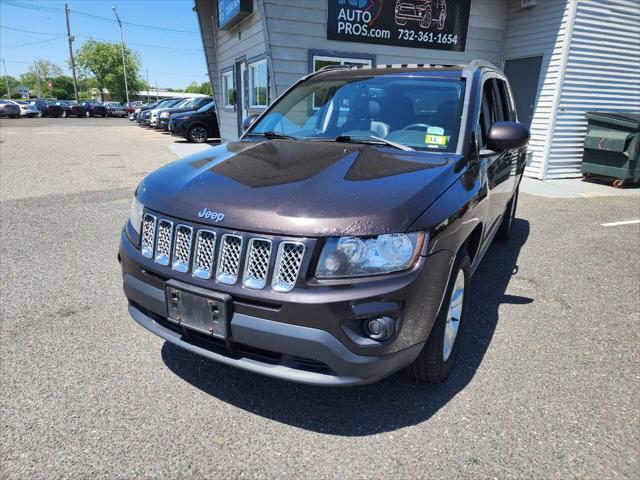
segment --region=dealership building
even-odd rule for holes
[[[511,82],[520,121],[531,127],[530,162],[525,174],[541,179],[579,176],[587,111],[640,111],[640,2],[636,0],[195,0],[210,78],[218,110],[221,135],[226,140],[237,139],[241,132],[241,121],[251,113],[259,113],[301,77],[326,65],[376,66],[394,64],[461,64],[476,59],[486,60],[503,69]]]

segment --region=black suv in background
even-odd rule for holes
[[[470,311],[471,278],[494,238],[508,240],[518,201],[518,189],[524,168],[529,129],[518,122],[509,83],[499,68],[477,61],[465,66],[423,66],[378,68],[328,67],[301,79],[252,123],[239,141],[224,144],[174,162],[148,175],[136,188],[129,219],[122,231],[119,255],[130,314],[140,325],[179,347],[220,362],[270,376],[317,385],[352,385],[376,381],[402,368],[424,382],[442,382],[454,366]]]
[[[85,110],[85,115],[88,117],[106,117],[108,114],[107,108],[102,103],[94,102],[86,102],[82,105]]]
[[[213,97],[195,97],[185,104],[184,104],[179,107],[173,107],[162,110],[159,115],[156,127],[163,130],[168,130],[169,119],[172,115],[180,113],[196,111],[213,101]]]
[[[169,132],[173,135],[185,138],[190,142],[199,143],[204,143],[210,138],[218,138],[220,136],[215,104],[212,100],[210,102],[195,112],[189,112],[174,114],[170,116],[168,127]]]
[[[81,105],[75,102],[69,101],[59,101],[55,104],[61,106],[62,110],[62,117],[74,116],[77,117],[86,117],[86,109]]]
[[[38,99],[31,102],[31,104],[35,105],[36,109],[40,111],[43,117],[61,117],[63,113],[63,109],[60,105],[56,105],[53,101]]]

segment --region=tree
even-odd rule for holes
[[[61,67],[53,62],[45,59],[37,59],[36,62],[37,68],[37,72],[35,72],[35,68],[32,66],[28,67],[29,72],[38,74],[44,80],[50,79],[54,77],[60,76],[64,73]]]
[[[98,41],[90,39],[84,42],[76,54],[76,64],[82,75],[93,74],[102,100],[104,100],[104,91],[107,90],[111,96],[122,100],[126,100],[124,77],[121,52],[121,48],[119,44]],[[140,60],[138,55],[125,46],[125,60],[129,93],[135,93],[144,87],[140,77]]]
[[[19,83],[14,77],[10,76],[6,76],[2,75],[4,76],[0,76],[0,97],[7,98],[11,95],[14,97],[19,96],[16,89],[19,85]],[[7,92],[7,79],[9,84],[9,92]]]
[[[186,87],[184,91],[188,93],[196,93],[208,95],[211,95],[211,87],[209,82],[204,82],[200,85],[194,80]]]
[[[208,82],[203,82],[200,87],[200,91],[199,93],[211,96],[212,94],[211,84]]]

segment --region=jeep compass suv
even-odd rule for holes
[[[328,67],[301,79],[253,122],[246,120],[243,138],[174,162],[148,175],[137,188],[118,251],[129,312],[137,323],[177,346],[222,363],[282,379],[318,385],[353,385],[376,381],[404,367],[420,381],[443,382],[453,367],[469,312],[469,291],[472,275],[494,237],[508,239],[514,217],[529,131],[518,122],[508,82],[498,69],[481,61],[465,66]]]

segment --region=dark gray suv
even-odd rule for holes
[[[257,119],[247,119],[243,138],[169,164],[146,177],[136,189],[129,220],[123,229],[119,254],[130,314],[140,325],[174,344],[208,358],[265,375],[316,385],[353,385],[375,381],[403,368],[422,381],[439,382],[446,378],[454,363],[469,312],[469,290],[473,273],[494,237],[507,240],[514,219],[529,133],[517,120],[508,82],[500,71],[487,63],[475,62],[465,66],[330,67],[300,79]]]

